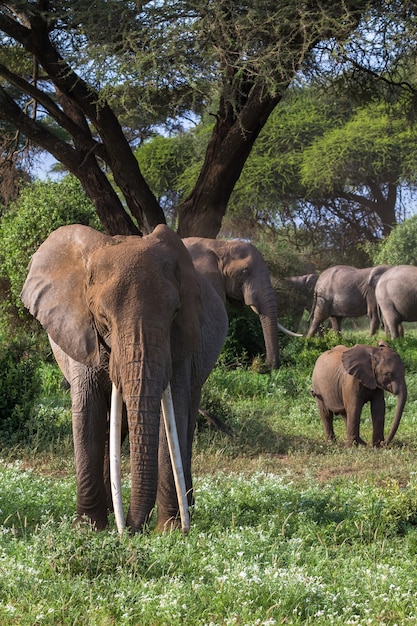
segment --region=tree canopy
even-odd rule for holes
[[[99,0],[92,5],[78,0],[13,0],[0,6],[0,115],[4,131],[11,128],[18,131],[3,144],[3,156],[17,151],[26,139],[48,151],[80,180],[107,231],[111,233],[149,232],[156,224],[166,220],[161,201],[153,192],[133,152],[153,126],[163,123],[172,128],[185,118],[198,119],[204,111],[212,114],[214,122],[193,187],[176,208],[179,235],[217,236],[231,194],[259,134],[289,86],[301,77],[300,72],[328,66],[338,50],[337,63],[347,64],[346,53],[356,54],[355,64],[361,61],[348,38],[356,30],[356,41],[372,19],[374,28],[381,11],[404,15],[414,3],[389,3],[376,0],[334,0],[327,2],[291,0],[278,3],[267,0],[249,0],[236,2],[229,0],[167,0],[140,3]]]

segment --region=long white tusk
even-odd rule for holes
[[[113,382],[112,387],[110,418],[109,452],[110,460],[110,477],[111,489],[115,518],[118,531],[121,535],[125,529],[125,522],[123,508],[121,486],[121,472],[120,468],[121,446],[122,409],[123,403],[122,395]]]
[[[190,528],[190,520],[187,495],[181,455],[175,418],[171,389],[169,383],[162,395],[161,403],[162,411],[167,437],[168,444],[173,470],[174,478],[177,494],[181,519],[182,533],[187,534]]]
[[[278,322],[277,323],[278,329],[290,336],[297,337],[301,337],[304,335],[297,333],[296,333],[286,328]]]

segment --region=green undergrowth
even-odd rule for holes
[[[108,529],[99,533],[72,525],[75,513],[75,478],[71,446],[68,396],[51,364],[42,367],[30,432],[21,443],[3,444],[0,471],[0,624],[27,625],[44,624],[154,626],[198,625],[205,626],[290,624],[295,625],[414,625],[417,621],[417,436],[417,336],[412,332],[393,343],[405,362],[409,396],[400,428],[389,449],[345,448],[343,420],[336,418],[337,444],[325,443],[320,420],[310,390],[312,368],[319,353],[341,341],[331,333],[323,338],[290,342],[282,348],[282,368],[267,375],[240,366],[233,370],[223,364],[211,373],[203,394],[202,406],[227,426],[228,434],[199,418],[194,451],[195,503],[190,534],[185,538],[178,532],[158,536],[151,528],[141,536],[118,535],[112,517]],[[129,460],[126,448],[123,460],[123,495],[126,510],[129,497]],[[377,342],[363,334],[347,334],[342,338],[347,345]],[[371,430],[369,408],[363,410],[361,434],[369,442]],[[395,398],[387,395],[387,429],[395,408]]]
[[[72,528],[70,511],[74,508],[74,482],[72,478],[53,479],[41,477],[17,464],[4,463],[1,469],[1,527],[0,566],[3,574],[0,580],[0,622],[7,624],[144,624],[182,625],[265,624],[414,624],[417,613],[417,600],[415,570],[417,563],[417,486],[412,474],[408,484],[402,487],[395,483],[378,486],[371,482],[359,484],[353,479],[338,479],[320,485],[312,479],[294,482],[287,472],[280,474],[256,472],[249,476],[224,472],[196,477],[196,502],[190,534],[185,538],[177,532],[160,536],[151,531],[140,536],[118,535],[112,522],[108,530],[98,533],[86,528]]]

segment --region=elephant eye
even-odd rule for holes
[[[180,306],[178,306],[175,310],[173,314],[172,319],[175,319],[180,309]]]
[[[101,309],[98,309],[95,314],[95,319],[96,325],[100,332],[107,331],[109,330],[110,326],[106,313]]]

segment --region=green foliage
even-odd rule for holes
[[[264,341],[261,327],[258,316],[248,307],[237,308],[227,304],[227,309],[229,320],[229,327],[228,334],[221,353],[220,362],[229,367],[236,367],[244,365],[249,365],[255,357],[265,352]]]
[[[26,336],[7,338],[2,335],[0,343],[0,438],[8,442],[13,439],[16,433],[21,434],[25,429],[25,422],[32,409],[33,403],[40,386],[39,368],[41,361],[41,357],[37,350],[33,349],[34,341]]]
[[[413,624],[417,613],[417,603],[414,585],[417,540],[416,523],[417,489],[413,477],[402,487],[394,482],[382,485],[353,478],[333,478],[323,483],[307,477],[300,481],[295,473],[255,471],[250,475],[220,471],[195,478],[197,497],[191,532],[185,540],[179,533],[153,534],[119,537],[113,528],[102,533],[71,527],[71,511],[74,506],[74,480],[63,477],[42,476],[18,463],[10,463],[0,467],[2,512],[2,561],[7,574],[2,580],[1,623],[29,626],[35,623],[93,625],[120,624],[128,626],[236,624],[344,626]]]
[[[323,134],[314,137],[310,145],[305,148],[302,154],[301,175],[302,182],[305,188],[331,194],[351,185],[359,187],[366,185],[369,178],[382,183],[387,181],[411,178],[415,171],[415,164],[408,164],[412,169],[406,172],[402,170],[403,164],[402,154],[414,153],[415,138],[413,132],[404,116],[389,115],[386,105],[370,104],[366,107],[357,109],[343,125],[338,124],[332,127],[329,119],[323,120]]]
[[[387,238],[382,243],[375,247],[369,247],[369,254],[371,255],[374,265],[383,264],[399,265],[406,264],[417,265],[417,216],[413,216],[395,227]]]
[[[182,195],[182,186],[180,182],[180,178],[190,162],[193,154],[193,134],[190,132],[171,137],[156,135],[139,147],[136,153],[140,168],[151,189],[165,210],[168,211],[177,205]]]
[[[10,303],[19,310],[24,309],[19,297],[26,275],[29,262],[31,256],[52,231],[62,225],[79,223],[101,228],[93,205],[83,192],[80,184],[76,178],[71,176],[66,176],[62,181],[56,182],[37,181],[25,187],[11,209],[2,216],[0,225],[1,277],[9,282],[10,288]]]
[[[46,338],[40,339],[35,335],[29,335],[21,332],[11,337],[3,331],[0,335],[0,444],[3,449],[17,445],[31,446],[35,449],[50,448],[53,442],[70,434],[69,395],[62,390],[62,376],[56,364],[50,362],[50,348]]]

